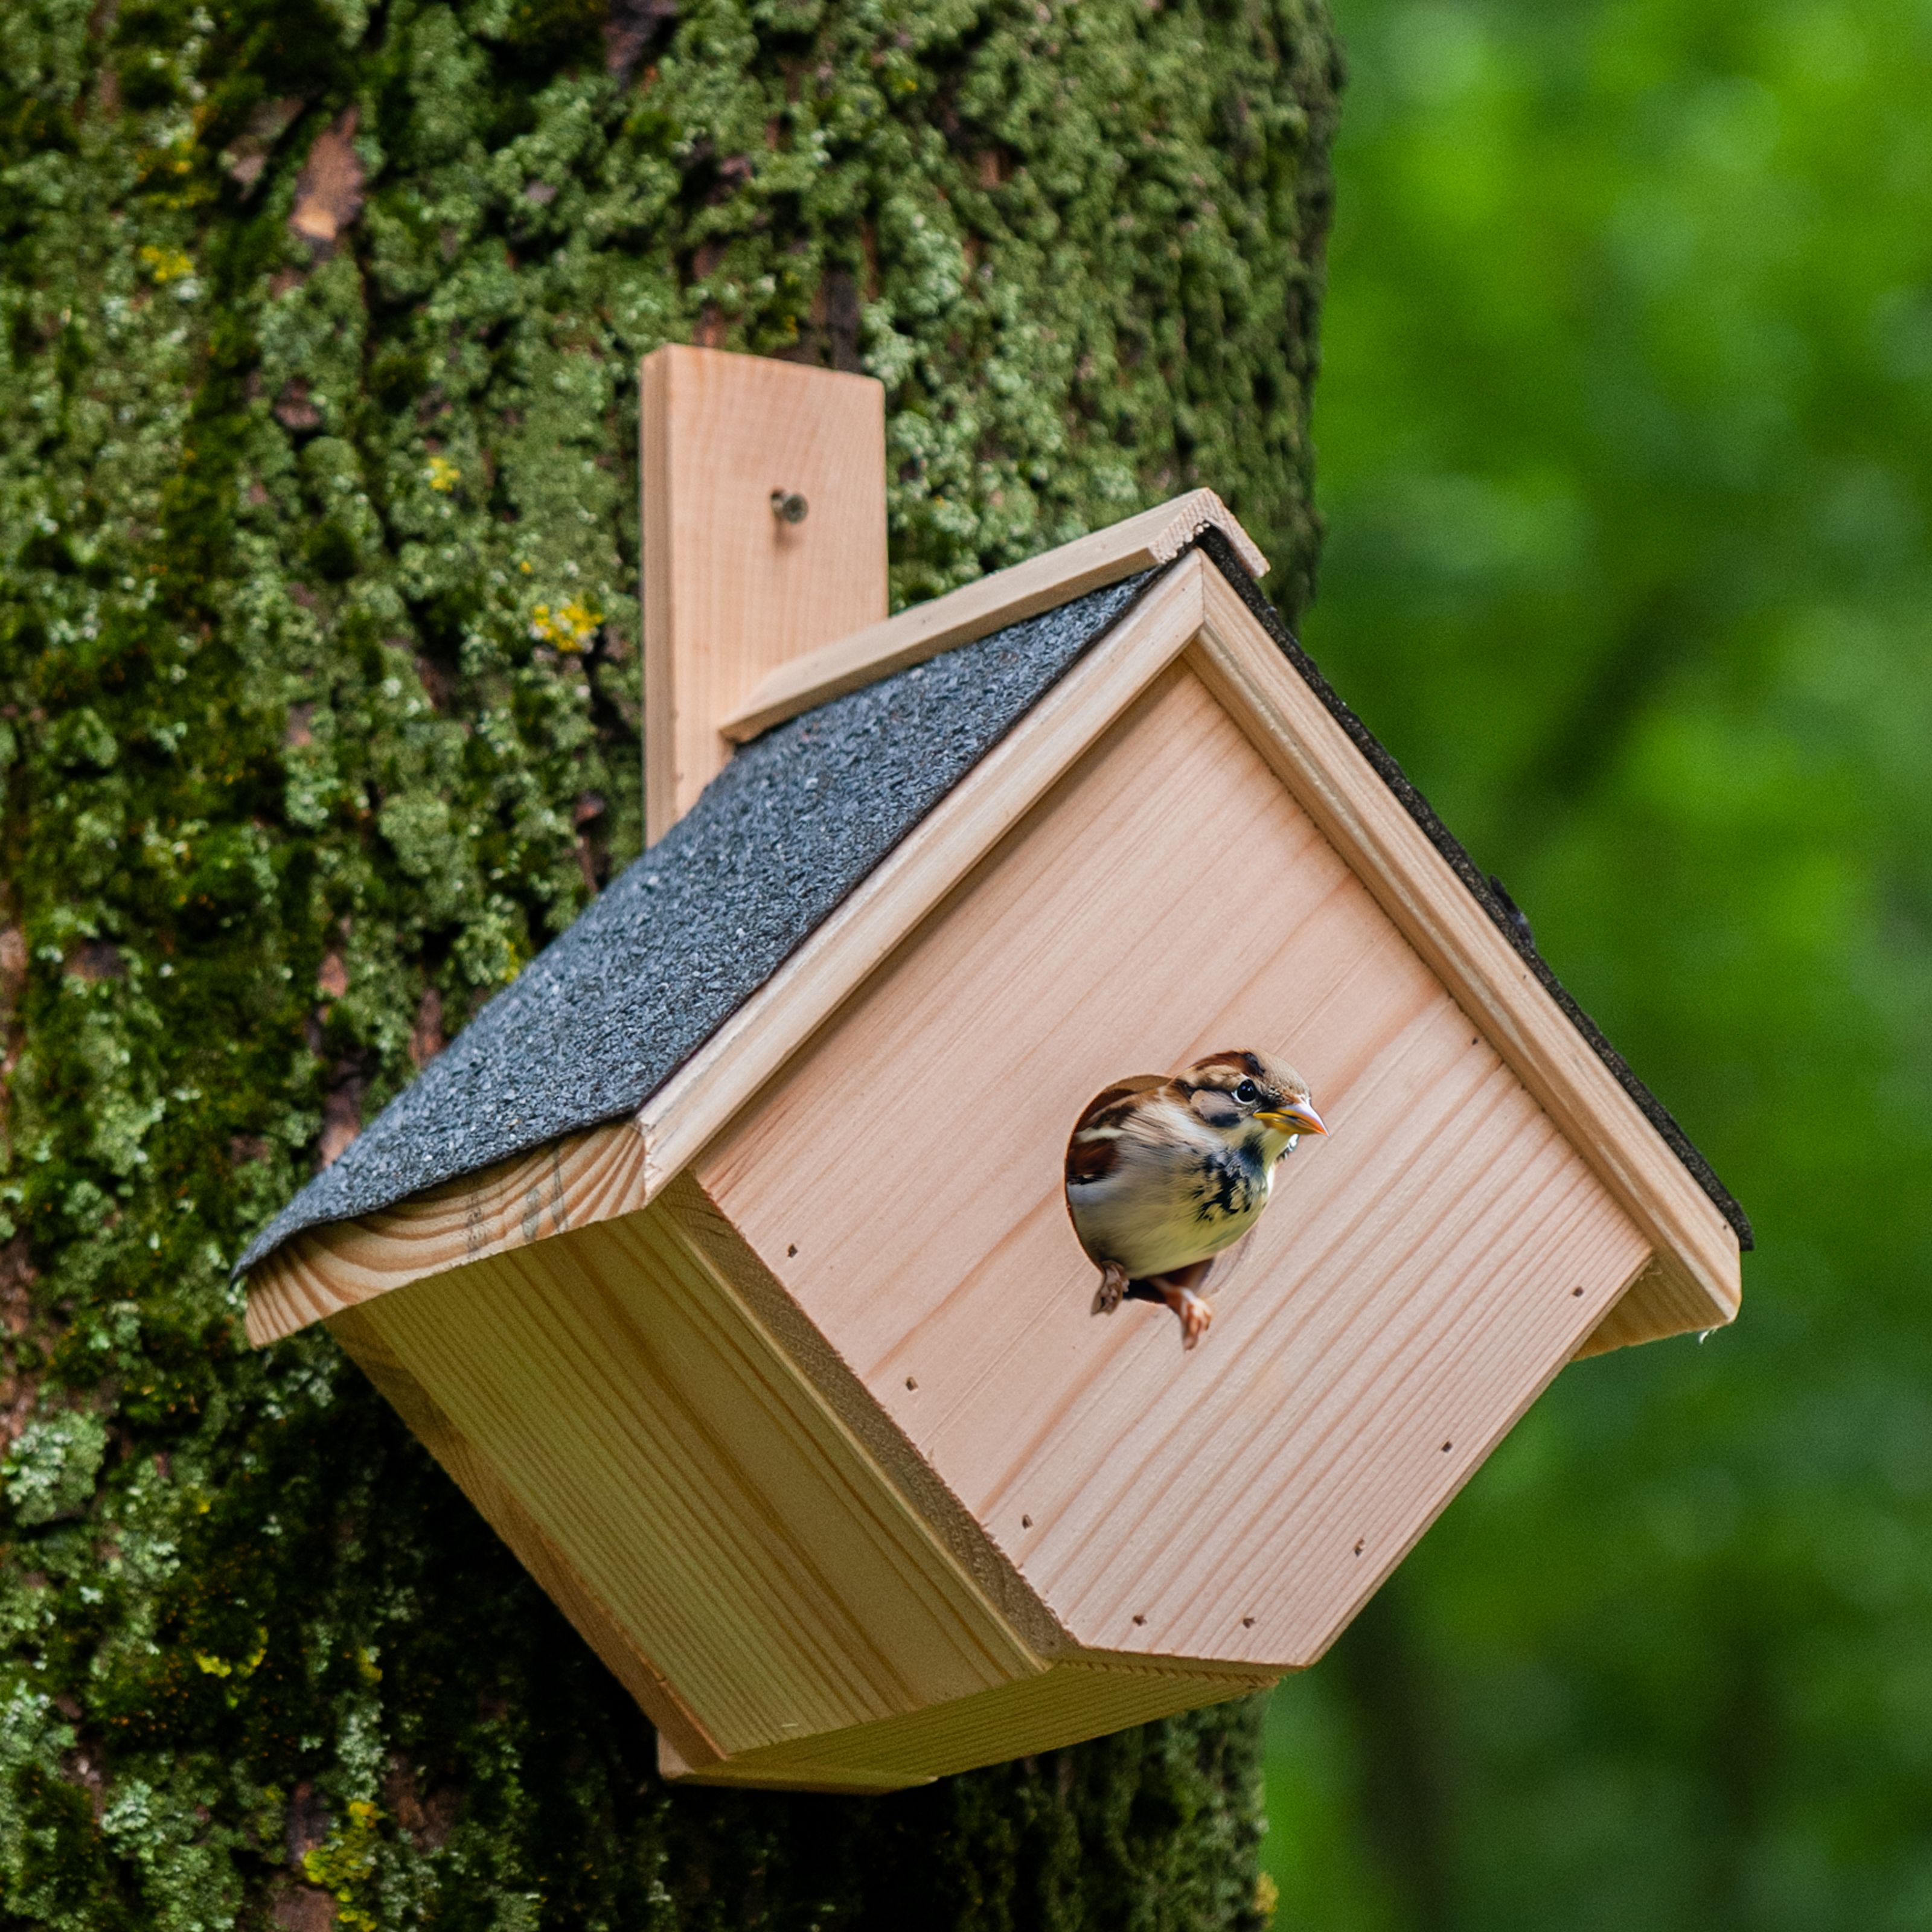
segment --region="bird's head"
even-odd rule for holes
[[[1266,1157],[1270,1161],[1289,1149],[1301,1134],[1326,1135],[1328,1130],[1312,1104],[1310,1087],[1300,1074],[1282,1061],[1252,1050],[1213,1053],[1179,1075],[1176,1084],[1186,1092],[1190,1108],[1205,1123],[1237,1142],[1258,1132]]]

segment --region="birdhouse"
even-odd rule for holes
[[[1290,638],[1257,587],[1265,560],[1219,500],[1201,490],[889,617],[881,392],[866,379],[681,348],[645,364],[643,472],[649,848],[257,1238],[242,1261],[255,1342],[324,1321],[650,1715],[667,1773],[710,1783],[878,1792],[1252,1691],[1317,1659],[1551,1378],[1576,1357],[1731,1320],[1748,1225],[1704,1160],[1550,974],[1522,920]],[[1165,1309],[1131,1300],[1105,1319],[1063,1195],[1069,1135],[1090,1098],[1124,1075],[1170,1073],[1221,1048],[1258,1048],[1300,1069],[1328,1130],[1276,1168],[1273,1201],[1215,1285],[1214,1327],[1189,1351]]]

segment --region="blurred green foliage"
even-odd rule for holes
[[[1278,1692],[1270,1714],[1272,1864],[1296,1928],[1907,1928],[1932,1920],[1932,9],[1898,0],[1457,4],[1344,0],[1336,10],[1352,63],[1316,431],[1330,543],[1307,640],[1323,667],[1527,911],[1553,964],[1710,1156],[1756,1223],[1736,1328],[1568,1370],[1322,1668]]]

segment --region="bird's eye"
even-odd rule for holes
[[[1258,1097],[1258,1089],[1253,1081],[1244,1078],[1234,1090],[1234,1096],[1237,1101],[1244,1104],[1251,1103]]]

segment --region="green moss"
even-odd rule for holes
[[[894,596],[926,596],[1198,482],[1222,489],[1276,559],[1275,595],[1297,608],[1313,567],[1306,423],[1336,70],[1324,16],[1294,0],[1040,4],[692,0],[675,14],[566,0],[20,2],[0,10],[0,1038],[11,1072],[0,1129],[0,1328],[12,1448],[0,1490],[0,1900],[14,1919],[70,1928],[262,1925],[297,1891],[326,1894],[345,1923],[392,1925],[1162,1927],[1255,1924],[1253,1714],[1214,1712],[875,1803],[664,1790],[643,1720],[325,1336],[248,1352],[226,1262],[311,1168],[320,1137],[367,1117],[640,845],[634,363],[660,341],[694,339],[872,369],[888,382]],[[362,207],[332,245],[291,229],[304,160],[319,136],[353,126]]]

